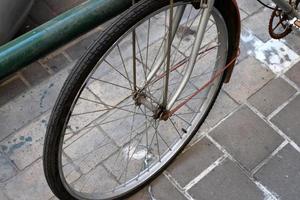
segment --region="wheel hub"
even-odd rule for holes
[[[163,107],[163,106],[152,103],[155,102],[150,100],[152,99],[143,92],[138,91],[133,94],[133,98],[136,106],[140,106],[143,105],[153,113],[153,118],[157,120],[158,119],[160,119],[166,121],[168,120],[170,116],[170,112]]]

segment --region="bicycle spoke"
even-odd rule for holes
[[[180,116],[178,116],[178,115],[174,113],[174,117],[175,116],[180,119],[180,120],[184,122],[190,126],[191,126],[191,124],[185,120],[185,119]]]
[[[159,158],[159,162],[161,162],[160,148],[159,147],[158,136],[157,132],[158,134],[158,123],[159,122],[155,121],[155,128],[154,126],[155,130],[155,135],[157,144],[156,147],[157,145],[157,150]]]
[[[147,42],[146,57],[146,61],[145,65],[148,66],[148,58],[149,54],[148,56],[149,52],[149,46],[150,34],[151,22],[149,18],[148,23],[147,38]],[[146,75],[148,75],[147,71],[147,67],[146,70]],[[149,70],[151,70],[150,68]]]
[[[122,86],[117,84],[102,80],[97,78],[91,77],[91,79],[104,83],[119,87],[124,89],[132,91],[132,89],[130,88],[126,88],[128,87]]]
[[[175,124],[171,118],[170,117],[170,121],[176,131],[176,132],[179,136],[181,140],[182,138],[182,136],[179,131],[176,127]]]
[[[133,30],[132,35],[132,44],[133,60],[132,58],[133,62],[133,77],[134,91],[137,91],[137,81],[136,77],[137,79],[136,74],[136,34],[135,30]]]
[[[109,66],[113,69],[124,78],[132,84],[134,83],[127,77],[123,74],[111,64],[111,63],[104,59],[104,62],[108,64],[108,66]]]
[[[127,170],[129,162],[129,157],[131,156],[130,153],[131,142],[132,136],[133,127],[135,122],[135,115],[133,115],[132,120],[131,127],[130,140],[129,144],[127,157],[128,159],[126,165],[125,172],[126,170],[125,175],[125,182],[127,178]],[[135,106],[135,111],[134,111],[136,114],[136,108]]]
[[[138,37],[136,37],[136,40],[139,53],[141,61],[141,63],[144,63],[142,56],[141,48],[140,47]],[[141,65],[144,67],[142,67],[144,74],[145,81],[146,83],[147,73],[146,71],[148,70],[144,68],[147,68],[143,66],[145,65]]]
[[[121,58],[123,68],[126,74],[127,80],[129,80],[129,78],[128,71],[127,71],[125,63],[119,46],[117,43],[117,47],[119,54],[120,58]],[[131,85],[130,81],[128,81],[131,88],[131,90],[133,90]]]

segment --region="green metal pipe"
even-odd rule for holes
[[[25,34],[6,44],[0,47],[0,79],[1,79],[7,76],[45,55],[55,49],[65,44],[75,38],[116,16],[131,6],[133,0],[88,0],[88,1],[60,15],[46,23]]]

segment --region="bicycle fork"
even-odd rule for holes
[[[175,103],[177,99],[181,94],[187,84],[187,83],[190,78],[196,62],[197,56],[201,46],[204,36],[206,28],[207,25],[214,5],[215,0],[207,0],[209,1],[200,1],[200,5],[202,3],[201,7],[203,8],[202,15],[200,21],[198,25],[196,37],[195,42],[193,46],[191,56],[188,62],[187,69],[181,82],[173,97],[172,97],[170,101],[167,105],[166,110],[168,110],[172,108],[172,107]]]
[[[164,108],[163,109],[167,111],[172,108],[175,103],[177,99],[181,94],[187,84],[188,81],[191,76],[197,57],[199,51],[204,37],[206,27],[208,23],[214,4],[215,0],[195,0],[195,3],[200,5],[202,9],[202,14],[198,26],[195,42],[193,46],[191,55],[188,61],[187,69],[178,88],[173,96],[169,102],[167,102],[168,92],[167,84],[168,84],[169,75],[170,74],[166,73],[164,77],[165,79],[164,84],[164,93],[163,97],[162,104]],[[170,59],[171,49],[171,45],[174,39],[177,30],[186,7],[185,5],[180,5],[177,9],[174,17],[170,15],[170,21],[173,24],[169,26],[169,33],[165,43],[165,49],[164,54],[161,58],[159,62],[155,65],[147,77],[147,83],[151,82],[161,67],[165,62],[166,59]],[[168,64],[165,68],[165,72],[171,72]],[[171,4],[171,9],[173,9],[172,6]]]

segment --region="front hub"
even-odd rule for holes
[[[137,92],[133,94],[133,98],[135,102],[136,105],[139,106],[144,105],[148,110],[152,111],[154,120],[155,119],[160,119],[166,121],[169,119],[169,111],[168,111],[163,107],[157,104],[150,100],[149,99],[145,93],[141,92]]]

